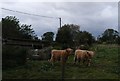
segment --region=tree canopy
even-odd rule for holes
[[[80,27],[81,26],[72,24],[68,24],[66,25],[65,23],[65,25],[58,29],[58,31],[56,37],[56,42],[60,44],[62,47],[62,48],[73,47],[79,46],[83,44],[91,45],[92,44],[94,39],[92,35],[93,34],[88,33],[90,32],[85,31],[81,32],[83,31],[80,31]]]
[[[38,39],[37,36],[36,36],[34,31],[31,27],[31,25],[28,25],[24,24],[20,25],[20,23],[19,19],[18,19],[14,16],[6,16],[4,19],[3,17],[1,23],[2,21],[2,34],[3,38],[15,38],[30,39]]]
[[[117,43],[119,38],[119,34],[116,30],[112,29],[106,29],[103,33],[101,37],[99,37],[99,41],[109,43]]]
[[[41,36],[43,41],[47,41],[51,43],[53,42],[54,34],[53,32],[47,32],[45,33]]]

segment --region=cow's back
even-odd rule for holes
[[[51,56],[58,57],[61,55],[61,51],[59,50],[52,50],[51,54],[53,55]]]
[[[84,58],[87,52],[85,51],[87,50],[76,50],[75,52],[75,56],[78,58]]]

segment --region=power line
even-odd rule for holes
[[[59,17],[53,17],[40,15],[28,13],[19,11],[17,11],[5,8],[0,8],[7,11],[9,11],[19,13],[28,15],[41,17],[50,18],[55,19],[59,19],[60,21],[60,28],[61,26],[61,18]]]
[[[19,11],[17,11],[5,8],[0,8],[7,11],[9,11],[19,13],[28,15],[35,16],[43,17],[47,18],[51,18],[58,19],[60,17],[53,17],[40,15],[28,13]]]

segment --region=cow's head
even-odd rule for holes
[[[69,55],[72,53],[73,49],[69,48],[67,48],[66,51]]]

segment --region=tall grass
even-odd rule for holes
[[[118,65],[119,61],[118,56],[118,48],[120,51],[120,48],[118,46],[114,46],[114,47],[110,45],[109,46],[105,45],[94,45],[94,46],[90,48],[90,50],[94,50],[96,54],[95,55],[92,60],[92,63],[90,67],[88,67],[81,63],[80,65],[79,63],[75,65],[73,64],[74,60],[74,55],[71,55],[68,60],[66,64],[65,65],[65,73],[64,75],[65,79],[117,79],[119,78],[120,68]],[[53,65],[47,61],[27,61],[26,65],[17,67],[13,69],[4,70],[3,73],[3,79],[53,79],[51,78],[60,79],[61,77],[61,64],[59,62],[55,62],[54,65]]]

